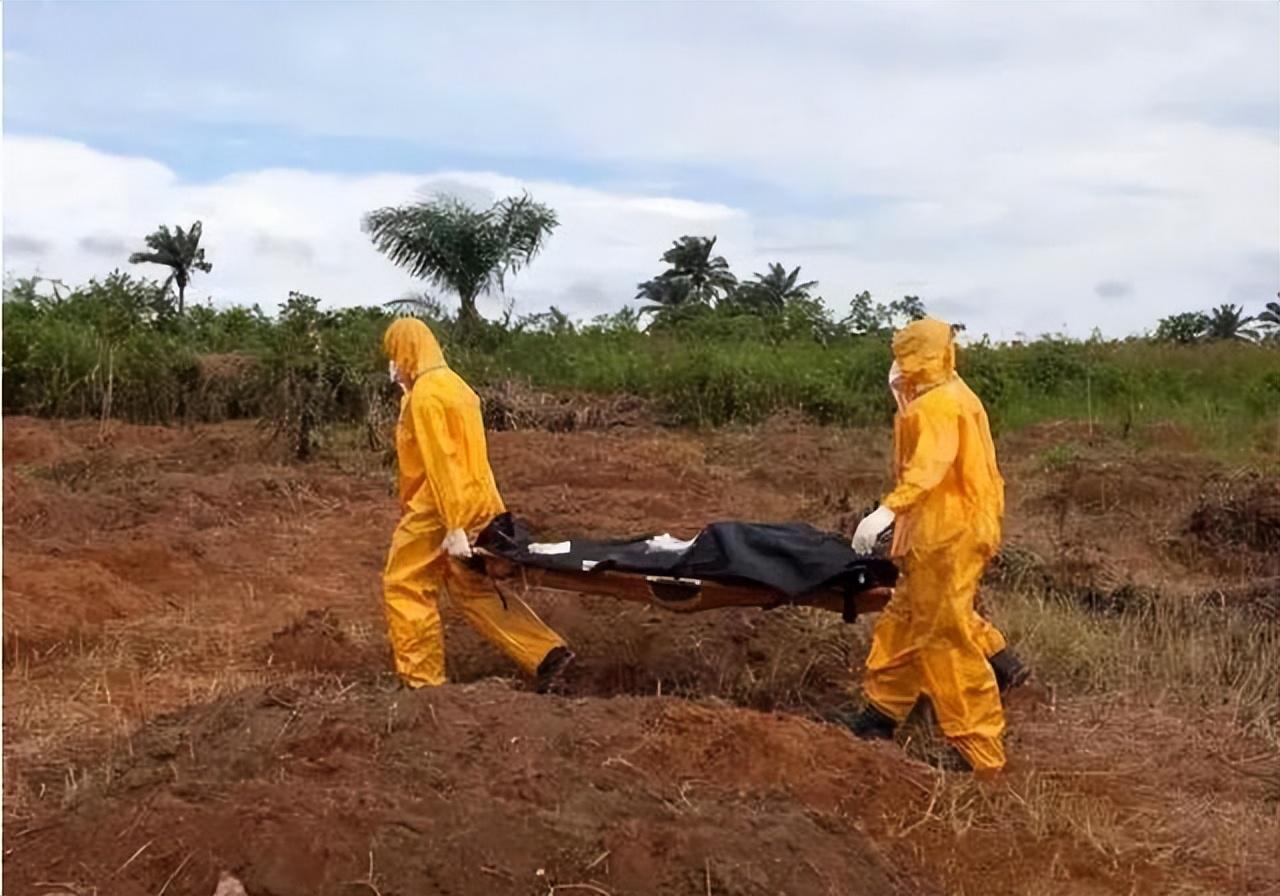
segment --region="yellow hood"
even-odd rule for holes
[[[423,373],[446,365],[442,351],[433,333],[426,324],[415,318],[401,318],[391,323],[384,334],[383,343],[384,351],[402,375],[411,380]]]
[[[934,386],[946,381],[954,375],[956,363],[952,329],[949,324],[932,318],[926,318],[912,322],[893,335],[892,350],[905,381],[915,390]]]

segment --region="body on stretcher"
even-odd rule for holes
[[[478,536],[471,564],[498,583],[605,596],[651,604],[672,612],[689,613],[729,607],[811,606],[840,613],[849,622],[862,613],[879,612],[889,600],[898,571],[888,559],[857,557],[842,538],[798,524],[778,525],[719,523],[707,527],[693,540],[682,542],[664,536],[608,542],[583,541],[555,543],[553,551],[532,539],[526,527],[505,514]]]

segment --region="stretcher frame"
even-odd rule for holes
[[[571,571],[525,566],[481,548],[473,550],[472,566],[487,575],[498,585],[519,583],[525,588],[540,588],[567,592],[614,597],[623,600],[649,604],[675,613],[690,613],[731,607],[771,609],[781,606],[809,606],[841,613],[847,623],[854,621],[858,615],[882,611],[894,592],[890,587],[873,587],[859,591],[846,591],[838,588],[820,589],[793,598],[764,585],[732,584],[707,580],[658,576],[612,570]]]

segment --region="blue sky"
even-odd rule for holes
[[[154,224],[203,218],[214,272],[196,286],[218,301],[280,302],[289,289],[304,289],[337,304],[382,301],[415,285],[373,251],[358,227],[362,210],[445,190],[484,202],[524,187],[560,210],[564,222],[547,252],[510,287],[520,311],[554,304],[581,316],[626,304],[670,240],[686,233],[715,233],[735,270],[745,276],[773,261],[801,266],[834,308],[865,287],[884,299],[917,292],[939,313],[1000,336],[1056,330],[1134,332],[1168,312],[1231,300],[1257,306],[1280,290],[1280,9],[1272,3],[1159,4],[595,3],[56,3],[21,0],[4,4],[5,271],[80,280],[118,265]]]

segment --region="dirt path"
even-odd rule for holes
[[[1280,827],[1267,777],[1254,775],[1257,748],[1190,715],[1112,694],[1104,700],[1035,692],[1010,706],[1014,763],[1005,782],[990,788],[934,772],[893,745],[868,746],[815,719],[853,695],[868,630],[819,612],[724,612],[688,620],[609,600],[534,593],[529,599],[580,651],[565,697],[536,697],[456,619],[447,618],[452,685],[428,694],[397,691],[388,669],[377,582],[394,514],[390,473],[367,457],[301,467],[278,464],[251,424],[181,430],[114,427],[103,441],[95,425],[4,420],[5,890],[14,893],[212,893],[220,870],[236,872],[252,894],[628,893],[1263,892],[1280,882],[1264,858]],[[507,432],[491,437],[495,465],[508,505],[550,535],[668,532],[688,536],[712,518],[798,519],[845,530],[885,485],[885,436],[779,422],[758,430],[696,434],[634,429],[566,434]],[[1152,474],[1112,447],[1089,471],[1045,467],[1041,432],[1007,445],[1012,541],[1045,560],[1033,569],[1109,593],[1122,586],[1251,588],[1272,573],[1256,550],[1225,581],[1220,567],[1200,569],[1172,544],[1212,469],[1189,453],[1170,451]]]

